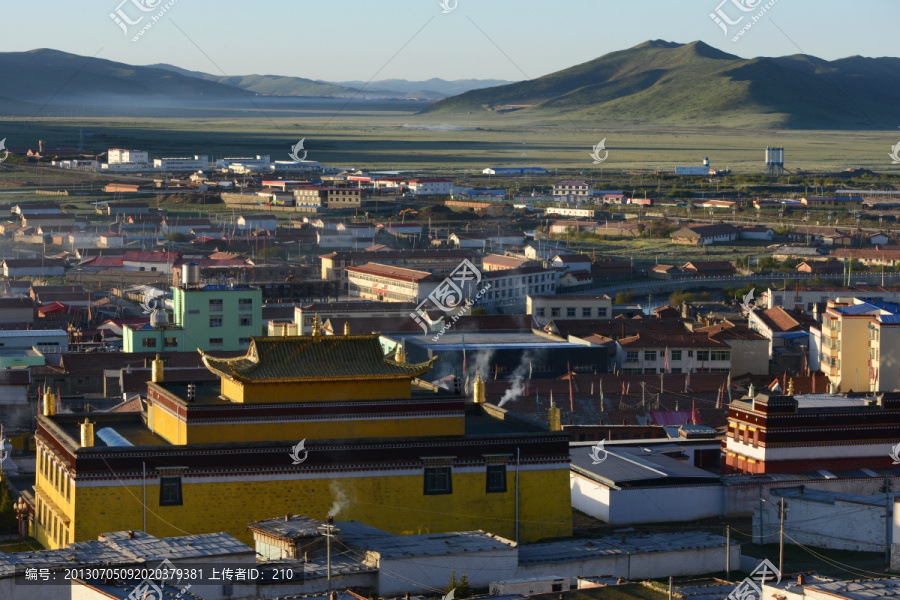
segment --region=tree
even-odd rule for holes
[[[5,472],[0,472],[0,531],[13,531],[17,526],[17,519],[14,507],[15,501]]]
[[[463,599],[471,597],[473,594],[472,589],[466,574],[464,572],[458,580],[454,569],[451,573],[448,583],[443,590],[445,596],[453,590],[455,599]]]
[[[165,238],[167,241],[178,242],[187,242],[191,239],[185,234],[177,232],[173,232],[166,235]]]
[[[614,303],[618,305],[622,305],[629,304],[633,298],[633,294],[630,290],[626,292],[620,292],[615,296]]]
[[[487,311],[485,308],[481,307],[475,307],[470,312],[471,316],[483,316],[487,315]]]

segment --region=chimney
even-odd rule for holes
[[[480,404],[484,404],[486,400],[486,386],[484,380],[481,379],[480,375],[477,375],[474,385],[474,402]]]
[[[462,379],[457,376],[453,376],[453,394],[462,394]]]
[[[43,140],[39,140],[39,154],[43,154],[44,148],[44,142]]]
[[[189,383],[187,386],[187,398],[186,398],[188,402],[194,402],[196,395],[196,385],[193,383]]]
[[[548,426],[550,431],[561,431],[560,409],[556,406],[554,402],[551,402],[551,406],[548,410]]]
[[[133,539],[134,537],[134,532],[133,530],[129,530],[128,533],[128,539]]]
[[[151,365],[151,381],[154,383],[163,383],[164,379],[164,366],[159,354],[157,354]]]
[[[285,522],[289,522],[290,520],[290,516],[289,514],[285,514],[284,518]]]
[[[89,422],[88,418],[85,418],[84,422],[80,424],[80,439],[82,447],[94,447],[94,424]]]
[[[43,412],[44,416],[52,416],[56,414],[57,405],[55,396],[51,390],[48,386],[45,390],[43,398]]]

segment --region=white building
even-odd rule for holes
[[[88,159],[71,159],[69,160],[55,160],[51,162],[51,165],[58,168],[74,170],[94,171],[98,169],[100,163],[96,160]]]
[[[254,157],[228,157],[217,160],[215,165],[217,169],[239,173],[270,171],[271,163],[270,156],[258,155]]]
[[[108,165],[131,165],[141,167],[147,167],[149,163],[149,155],[147,151],[126,149],[115,148],[109,149],[107,159]]]
[[[271,215],[243,215],[238,218],[236,223],[237,229],[245,232],[249,232],[263,230],[274,233],[277,229],[277,220],[275,216]]]
[[[446,179],[415,179],[408,182],[409,192],[416,196],[437,195],[451,195],[453,191],[453,184],[452,180]]]
[[[593,195],[593,189],[590,183],[583,181],[566,180],[568,181],[562,181],[554,185],[553,190],[553,198],[555,202],[562,202],[579,204],[587,202],[591,200]]]
[[[726,373],[731,371],[731,348],[726,343],[710,338],[708,334],[685,333],[681,334],[656,334],[640,333],[630,337],[622,338],[617,341],[616,363],[622,374],[693,373]]]
[[[611,319],[613,302],[611,298],[604,294],[588,294],[542,295],[529,295],[527,299],[526,314],[530,315],[538,325],[543,326],[555,319]]]
[[[591,209],[580,208],[568,207],[570,208],[562,207],[551,207],[544,210],[544,215],[566,216],[580,218],[594,219],[598,211]]]
[[[194,171],[204,170],[209,167],[209,159],[207,155],[194,155],[194,158],[186,157],[177,157],[154,159],[153,164],[153,168],[167,171]]]

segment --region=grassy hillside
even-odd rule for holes
[[[0,53],[0,79],[3,83],[3,93],[0,97],[0,110],[12,112],[27,104],[39,106],[51,101],[57,104],[127,103],[139,98],[149,102],[159,99],[188,102],[197,100],[201,97],[227,99],[243,96],[244,92],[218,83],[205,81],[164,70],[150,67],[137,67],[97,58],[85,57],[54,50],[42,49],[25,52]]]
[[[158,64],[153,67],[171,71],[187,76],[237,87],[256,94],[286,96],[323,97],[334,97],[353,96],[358,94],[358,90],[334,84],[296,77],[291,77],[272,75],[249,75],[228,77],[187,70],[169,64]]]
[[[468,92],[434,103],[423,111],[427,114],[519,111],[547,118],[558,117],[672,125],[700,125],[734,127],[768,127],[838,129],[893,129],[897,121],[893,108],[900,99],[900,58],[869,59],[856,57],[831,62],[807,56],[744,59],[719,51],[699,41],[687,44],[653,41],[529,81]]]

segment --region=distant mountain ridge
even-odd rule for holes
[[[656,40],[528,81],[471,91],[433,103],[423,110],[424,114],[521,111],[539,116],[562,115],[593,120],[614,120],[618,122],[745,127],[774,127],[804,129],[895,129],[900,121],[895,109],[900,101],[900,58],[867,58],[856,56],[833,61],[799,55],[783,57],[742,59],[699,42],[684,44]]]

